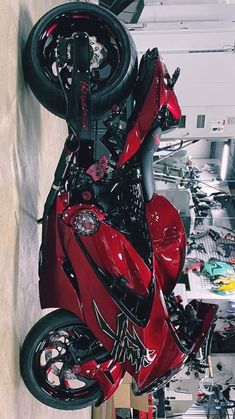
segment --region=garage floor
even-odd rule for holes
[[[1,352],[0,357],[1,419],[54,419],[91,418],[90,410],[66,412],[48,408],[35,400],[26,389],[21,379],[19,371],[19,350],[26,333],[42,314],[39,304],[38,293],[37,262],[41,227],[34,221],[42,215],[43,203],[52,179],[53,171],[61,150],[66,134],[66,128],[65,123],[43,109],[33,96],[24,82],[21,63],[22,50],[29,31],[40,16],[52,7],[65,2],[53,0],[1,0],[0,27],[0,67],[1,71],[0,86],[1,97],[0,106],[0,176],[1,203],[0,210],[0,316],[0,332]]]

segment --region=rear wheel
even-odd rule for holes
[[[77,317],[68,311],[60,309],[53,312],[42,318],[29,332],[24,342],[21,352],[20,360],[21,374],[28,389],[38,400],[47,405],[54,408],[67,410],[72,409],[80,409],[96,403],[102,399],[103,394],[100,386],[95,380],[86,378],[79,374],[79,366],[88,359],[99,359],[99,362],[103,362],[108,359],[108,355],[104,348],[85,325],[79,321]]]
[[[90,69],[91,73],[91,103],[93,116],[99,116],[108,110],[115,104],[120,104],[130,93],[136,78],[137,68],[137,54],[135,46],[129,34],[119,21],[116,16],[106,9],[93,4],[82,3],[65,4],[57,7],[45,14],[34,26],[27,41],[23,58],[25,76],[33,92],[40,102],[50,111],[63,118],[66,118],[66,104],[65,93],[61,87],[56,64],[57,42],[58,38],[71,38],[77,32],[88,32],[92,56]],[[61,69],[59,74],[65,86],[66,94],[70,91],[72,67],[68,64]]]

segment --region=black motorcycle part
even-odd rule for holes
[[[108,359],[109,355],[88,329],[75,315],[65,310],[59,309],[48,314],[38,321],[29,332],[22,347],[20,357],[20,364],[21,374],[26,385],[30,392],[41,402],[51,407],[58,409],[69,410],[80,409],[96,403],[102,399],[102,390],[97,382],[80,376],[77,372],[73,372],[73,368],[77,365],[92,359],[102,362]]]
[[[158,144],[155,139],[162,137],[161,136],[162,129],[159,127],[154,130],[148,135],[148,141],[146,141],[142,150],[141,164],[142,168],[142,181],[144,197],[147,202],[151,200],[155,191],[155,181],[153,175],[154,170],[153,169],[153,156],[154,152],[158,150]]]
[[[56,67],[57,59],[57,40],[63,38],[69,39],[78,32],[86,32],[89,37],[93,62],[91,66],[91,104],[93,117],[99,117],[115,104],[119,104],[129,95],[135,81],[137,72],[137,52],[133,40],[114,14],[104,8],[93,4],[75,2],[61,5],[48,12],[35,24],[28,38],[24,52],[23,60],[24,74],[34,94],[43,106],[53,113],[62,118],[66,117],[68,97],[71,85],[71,73],[72,69],[68,50],[67,52],[68,62],[60,70],[60,77],[66,85],[66,89],[62,88]]]
[[[130,5],[133,3],[133,0],[116,0],[112,5],[109,10],[116,15],[118,15],[123,11]]]

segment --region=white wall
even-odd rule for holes
[[[149,24],[145,29],[132,32],[138,51],[140,55],[149,48],[158,47],[170,73],[174,71],[178,65],[181,69],[181,73],[175,88],[183,114],[186,115],[186,129],[177,129],[167,134],[167,138],[177,138],[185,136],[188,138],[200,138],[209,139],[215,141],[219,140],[223,141],[229,138],[235,137],[235,125],[227,125],[228,117],[235,117],[235,54],[231,51],[235,38],[235,29],[210,29],[159,31],[158,24],[155,24],[155,31],[152,24],[149,31]],[[212,122],[219,120],[225,120],[225,125],[222,131],[218,132],[211,132]],[[206,115],[205,123],[205,127],[200,129],[196,128],[197,119],[197,115]],[[221,50],[224,48],[230,51],[224,52],[207,52],[210,50]],[[202,149],[207,152],[209,148],[208,144]],[[202,53],[194,51],[207,51]],[[208,157],[208,155],[204,155],[201,157]]]
[[[200,141],[187,147],[187,151],[189,158],[193,157],[194,158],[204,159],[209,157],[210,155],[211,142],[207,140],[200,140]]]
[[[142,22],[177,22],[188,22],[195,21],[199,22],[204,21],[232,21],[232,18],[235,14],[235,6],[234,2],[229,2],[225,0],[214,2],[204,1],[198,2],[200,1],[189,2],[175,1],[144,0],[145,6],[139,20]]]

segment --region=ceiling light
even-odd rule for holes
[[[231,140],[228,140],[228,142],[224,143],[222,158],[220,174],[221,179],[224,180],[226,179],[228,169],[228,165],[229,161],[230,153]]]

